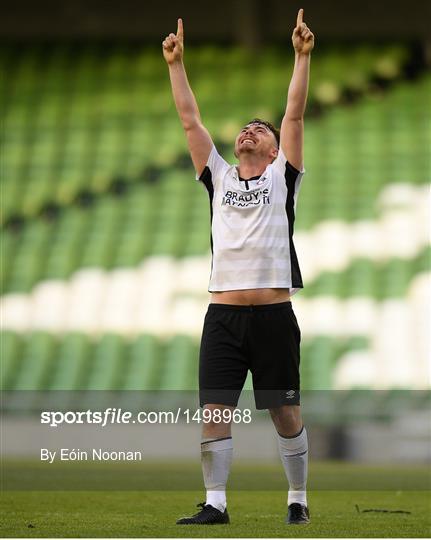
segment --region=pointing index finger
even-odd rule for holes
[[[297,15],[297,19],[296,26],[300,26],[302,24],[303,20],[303,15],[304,11],[301,7],[301,10],[300,8]]]
[[[178,19],[177,32],[177,37],[181,39],[183,38],[184,31],[183,30],[183,22],[181,18]]]

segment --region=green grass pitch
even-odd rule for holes
[[[430,493],[422,487],[418,490],[354,490],[354,483],[351,488],[342,491],[331,488],[309,491],[309,502],[312,522],[306,526],[287,526],[284,521],[286,513],[286,492],[280,489],[268,491],[259,490],[231,489],[228,493],[228,507],[231,519],[231,525],[203,526],[176,526],[175,519],[195,512],[195,504],[203,500],[203,491],[190,490],[184,491],[165,490],[133,491],[2,491],[0,536],[7,538],[16,537],[194,537],[360,537],[429,537],[431,532]],[[331,474],[346,474],[351,469],[333,464],[311,466],[310,476],[321,474],[327,469]],[[364,472],[363,476],[375,475],[377,468],[355,466]],[[366,509],[401,510],[407,513],[361,512]],[[379,471],[382,476],[391,474],[389,468],[383,468]],[[428,477],[427,469],[422,468],[423,474]],[[254,467],[247,472],[253,474]]]

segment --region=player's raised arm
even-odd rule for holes
[[[168,65],[173,96],[178,113],[187,137],[191,157],[196,171],[199,175],[203,172],[213,145],[210,135],[202,123],[197,103],[189,84],[183,61],[184,43],[184,32],[182,19],[178,19],[178,25],[176,35],[172,33],[167,36],[163,42],[163,55]]]
[[[289,87],[288,94],[286,111],[281,125],[280,142],[281,148],[287,159],[296,169],[301,170],[303,166],[303,131],[304,129],[303,118],[305,110],[308,91],[310,62],[310,55],[314,45],[314,35],[303,21],[303,17],[304,9],[298,11],[296,26],[293,32],[292,41],[295,52],[295,61],[293,73]]]

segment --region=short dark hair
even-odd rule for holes
[[[254,119],[247,123],[246,125],[255,124],[259,124],[263,125],[269,129],[274,135],[276,139],[278,147],[280,144],[280,130],[276,128],[273,124],[267,121],[263,120],[259,118],[254,118]]]

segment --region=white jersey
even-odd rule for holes
[[[209,292],[265,288],[289,288],[292,295],[303,287],[301,275],[293,241],[293,229],[297,196],[304,171],[300,172],[288,163],[281,149],[275,161],[269,165],[261,176],[246,180],[240,179],[237,168],[224,160],[213,146],[204,170],[198,179],[206,186],[209,195],[211,212],[211,239],[212,259]]]

